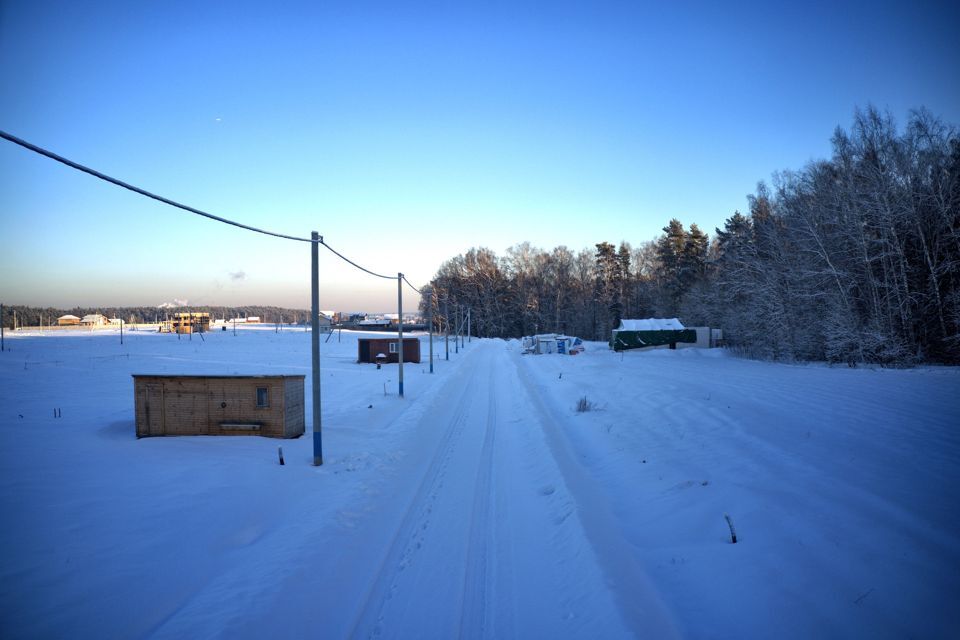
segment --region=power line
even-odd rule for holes
[[[12,135],[4,131],[0,130],[1,137],[22,147],[105,181],[166,204],[213,220],[262,234],[285,239],[303,242],[321,244],[338,257],[360,270],[378,278],[393,280],[395,276],[390,276],[377,273],[358,264],[337,251],[324,241],[323,236],[319,236],[317,240],[282,234],[258,228],[208,213],[163,197],[97,171]]]
[[[324,241],[320,236],[319,243],[326,247],[330,251],[351,265],[369,274],[380,278],[392,280],[395,279],[395,276],[389,276],[377,273],[370,270],[354,262],[335,250],[326,243]]]
[[[282,234],[257,228],[205,212],[152,193],[75,162],[0,130],[1,137],[22,147],[105,181],[158,201],[183,210],[220,222],[255,232],[284,239],[312,243],[311,239]]]
[[[414,285],[407,280],[406,275],[402,276],[403,281],[412,289],[416,292],[421,295],[423,295],[422,291],[414,286]]]

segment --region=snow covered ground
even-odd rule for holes
[[[960,371],[949,367],[898,371],[779,365],[735,359],[719,351],[690,350],[613,353],[598,343],[579,356],[520,356],[519,343],[477,339],[446,361],[441,338],[433,376],[425,363],[405,366],[405,399],[397,398],[396,366],[356,365],[356,334],[335,335],[321,346],[325,465],[313,468],[311,436],[285,441],[256,437],[134,438],[132,373],[307,373],[307,415],[311,416],[309,333],[245,327],[237,332],[211,332],[203,340],[149,333],[84,332],[7,335],[8,352],[0,353],[0,638],[486,637],[655,638],[959,637],[960,625]],[[731,545],[724,513],[730,514],[740,540]],[[283,445],[287,465],[277,464],[277,445]]]

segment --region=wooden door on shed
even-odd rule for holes
[[[164,413],[163,390],[162,383],[144,384],[144,401],[146,426],[147,436],[164,435]]]

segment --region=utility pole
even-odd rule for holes
[[[123,320],[121,316],[120,321],[120,344],[123,345]]]
[[[459,355],[460,342],[461,320],[461,308],[458,304],[456,308],[457,312],[457,322],[455,326],[455,352]]]
[[[398,272],[398,329],[399,341],[398,348],[399,376],[399,397],[403,398],[404,394],[403,367],[404,358],[403,329],[402,304],[402,288],[403,274]]]
[[[5,349],[4,342],[3,310],[3,305],[0,302],[0,353]]]
[[[312,385],[313,421],[313,436],[314,466],[319,466],[323,464],[322,455],[322,438],[320,382],[319,327],[319,297],[318,250],[320,239],[319,234],[314,231],[311,235],[311,252],[312,262],[311,285],[311,298],[312,304],[311,315],[312,333],[311,337],[312,359],[312,372],[311,381]]]
[[[445,297],[444,317],[445,339],[445,350],[446,354],[445,357],[448,362],[449,360],[449,299]]]
[[[472,308],[468,308],[467,325],[467,330],[468,342],[472,342],[471,324],[472,314]]]
[[[429,338],[429,369],[431,374],[434,374],[433,351],[433,291],[431,286],[429,291],[428,306],[428,316]]]

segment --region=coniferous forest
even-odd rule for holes
[[[712,237],[696,225],[669,219],[660,237],[640,244],[602,242],[576,252],[563,246],[544,251],[526,242],[509,248],[502,257],[483,247],[444,262],[425,291],[422,308],[431,300],[440,314],[444,305],[470,307],[473,331],[486,337],[515,337],[540,332],[564,332],[595,340],[606,340],[621,318],[679,317],[685,325],[720,327],[729,346],[748,356],[776,360],[823,360],[836,363],[905,365],[921,362],[960,363],[960,140],[956,130],[924,110],[913,111],[901,131],[890,116],[872,108],[856,111],[850,130],[837,129],[832,138],[832,158],[774,174],[771,184],[759,183],[744,212],[733,212]]]

